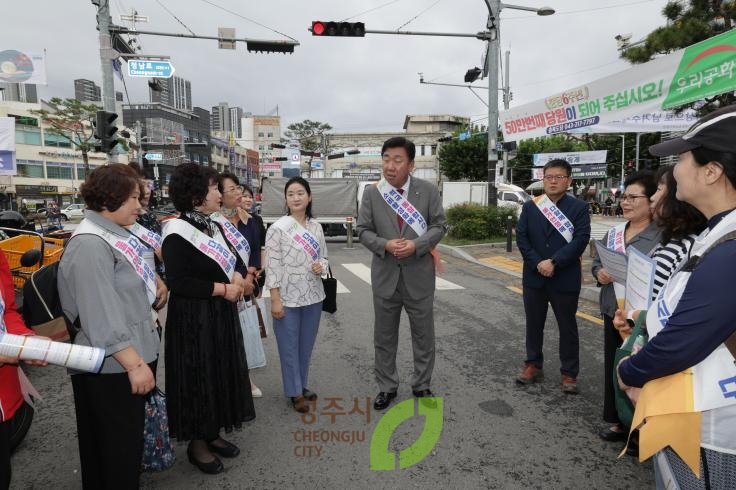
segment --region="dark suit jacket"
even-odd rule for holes
[[[552,287],[555,291],[564,292],[580,291],[582,282],[580,257],[587,247],[590,237],[590,217],[587,203],[566,194],[557,203],[558,207],[574,226],[573,239],[569,244],[531,200],[524,203],[517,227],[517,245],[524,259],[523,274],[523,286],[534,288]],[[555,269],[553,277],[547,279],[537,271],[538,262],[550,258],[555,260]]]
[[[365,188],[358,216],[357,227],[361,243],[373,253],[371,272],[371,278],[374,294],[382,298],[390,298],[396,290],[400,274],[403,269],[403,280],[408,285],[410,299],[421,299],[435,293],[435,271],[433,259],[429,252],[436,246],[444,235],[446,230],[446,223],[440,195],[437,187],[429,182],[411,176],[407,198],[427,222],[427,232],[419,238],[410,226],[405,224],[401,233],[397,221],[396,214],[384,200],[376,186],[372,185]],[[413,240],[417,249],[414,255],[400,260],[385,252],[385,246],[388,240],[402,237]]]

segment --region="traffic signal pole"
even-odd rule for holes
[[[115,113],[114,77],[113,73],[112,62],[116,55],[112,48],[112,44],[110,30],[111,21],[109,5],[109,0],[99,0],[99,4],[97,13],[97,17],[99,32],[100,56],[102,79],[102,90],[103,108],[105,111]],[[115,161],[117,151],[114,146],[108,157],[110,163]],[[88,168],[84,170],[88,173]]]

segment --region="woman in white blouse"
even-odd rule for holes
[[[274,332],[277,340],[285,395],[290,398],[294,410],[304,414],[310,410],[307,401],[315,401],[318,396],[307,388],[309,366],[321,316],[322,302],[325,296],[320,275],[328,270],[327,249],[321,226],[312,216],[311,190],[308,182],[300,177],[293,177],[285,185],[285,194],[288,213],[270,227],[266,235],[266,275],[265,288],[270,290]]]

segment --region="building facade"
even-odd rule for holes
[[[82,154],[65,138],[48,132],[45,125],[29,111],[41,109],[41,104],[32,104],[16,102],[0,102],[0,117],[11,117],[15,119],[16,161],[17,176],[0,176],[0,207],[4,209],[19,209],[24,205],[30,209],[44,207],[52,200],[61,205],[79,202],[78,189],[85,176]],[[108,162],[107,154],[91,152],[88,156],[90,171]],[[128,154],[120,154],[116,160],[120,162],[128,162]]]
[[[176,76],[166,79],[155,79],[160,90],[149,89],[150,99],[151,103],[157,103],[169,106],[180,110],[189,111],[193,109],[192,105],[191,82]]]
[[[9,83],[0,83],[0,101],[13,102],[34,103],[38,103],[37,88],[35,84]]]
[[[438,184],[440,180],[439,161],[437,153],[439,139],[458,129],[469,125],[470,119],[466,117],[450,115],[407,115],[403,125],[404,132],[392,133],[325,133],[325,138],[328,155],[343,154],[341,158],[313,159],[307,175],[316,178],[322,177],[335,178],[347,177],[365,180],[378,180],[382,172],[381,147],[386,140],[395,136],[404,136],[416,145],[415,168],[413,173],[416,177],[431,181]],[[350,155],[345,152],[358,150],[359,153]]]
[[[273,165],[273,157],[281,157],[281,150],[271,150],[271,144],[279,144],[281,141],[281,121],[279,116],[269,116],[245,115],[241,120],[241,136],[236,140],[239,145],[244,147],[253,149],[257,151],[259,155],[259,162],[263,171],[265,165]]]
[[[76,99],[82,102],[97,102],[101,101],[101,89],[97,84],[90,80],[84,79],[76,79],[74,82],[74,91]]]
[[[146,177],[155,181],[161,197],[168,197],[168,185],[173,168],[178,164],[184,162],[193,162],[203,165],[210,165],[211,146],[210,137],[210,112],[197,106],[190,111],[182,110],[159,103],[123,105],[123,123],[128,127],[135,127],[139,121],[141,129],[141,152],[161,155],[158,160],[143,158],[143,169]]]

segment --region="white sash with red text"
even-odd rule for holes
[[[625,253],[625,232],[627,223],[622,223],[610,229],[608,236],[606,247],[617,252]]]
[[[419,237],[427,232],[427,224],[424,218],[407,199],[406,199],[392,186],[384,179],[383,179],[376,185],[382,197],[395,213],[402,218],[404,222],[412,228]]]
[[[120,252],[130,264],[136,273],[144,282],[149,301],[152,305],[156,300],[156,296],[157,288],[155,270],[150,267],[144,258],[144,253],[148,251],[147,247],[133,234],[126,237],[121,236],[113,233],[92,222],[88,219],[84,219],[74,231],[73,236],[84,234],[93,234],[102,238],[114,249]]]
[[[572,223],[547,195],[545,194],[532,199],[540,211],[545,217],[563,237],[569,244],[573,238],[574,226]]]
[[[171,234],[177,234],[193,245],[198,250],[206,256],[218,264],[225,274],[231,280],[235,271],[236,257],[230,251],[224,241],[225,240],[218,232],[214,237],[210,237],[182,219],[175,219],[167,222],[164,227],[164,239]]]
[[[160,250],[162,245],[162,237],[155,232],[148,229],[136,222],[127,229],[139,239],[147,244],[155,250]]]
[[[290,237],[297,248],[304,251],[314,262],[319,259],[321,250],[318,240],[307,230],[303,227],[291,216],[283,216],[272,225],[283,231]]]
[[[222,225],[226,240],[233,246],[247,268],[251,251],[250,246],[247,240],[231,222],[221,214],[217,212],[210,214],[210,218],[214,221]]]

